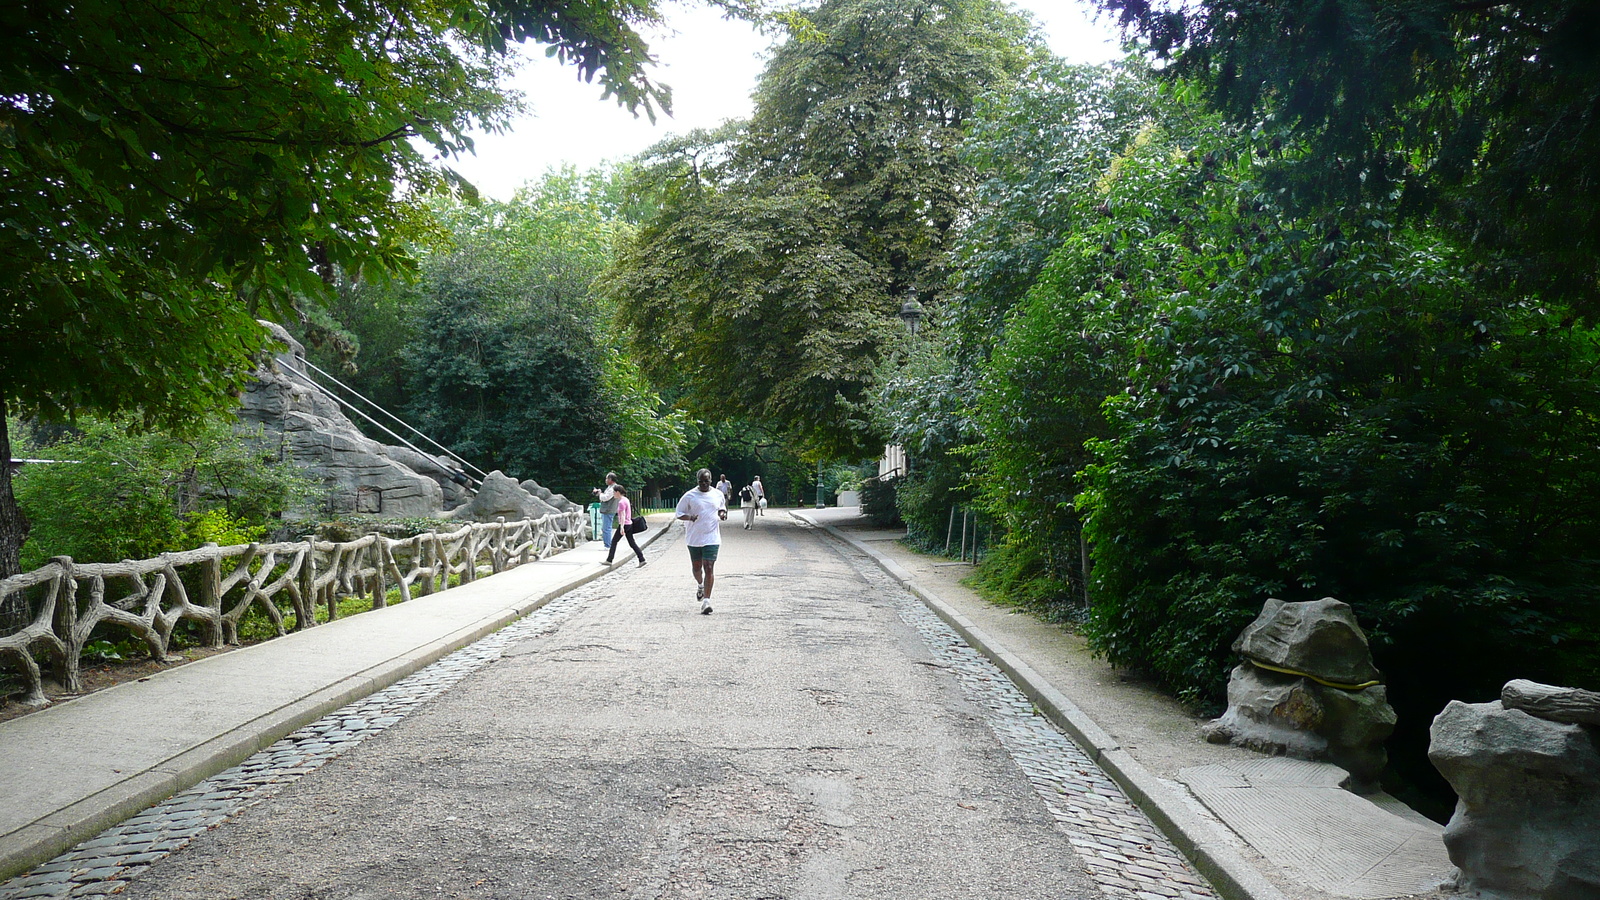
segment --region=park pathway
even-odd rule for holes
[[[864,556],[785,516],[768,515],[751,532],[727,525],[712,616],[699,616],[680,533],[650,547],[648,567],[624,567],[403,681],[332,715],[7,886],[0,896],[85,896],[97,890],[153,900],[429,898],[975,898],[1200,898],[1213,896],[1144,817],[989,664]]]

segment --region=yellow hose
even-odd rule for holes
[[[1357,691],[1382,684],[1382,680],[1374,680],[1359,684],[1347,684],[1334,682],[1306,673],[1267,664],[1251,659],[1246,660],[1255,666],[1270,671],[1306,678],[1326,686],[1349,691]]]

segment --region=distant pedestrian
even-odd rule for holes
[[[639,567],[647,564],[644,555],[634,539],[634,535],[643,529],[634,527],[633,518],[633,510],[625,489],[619,485],[613,485],[612,489],[617,499],[616,530],[609,543],[609,553],[604,565],[610,565],[613,561],[620,542],[624,538],[637,557]]]
[[[744,513],[744,527],[747,531],[752,528],[757,505],[753,485],[748,485],[740,489],[739,494],[741,506]]]
[[[765,490],[759,475],[753,477],[751,487],[754,497],[754,504],[756,507],[756,514],[764,516],[764,512],[768,504]]]
[[[617,476],[615,472],[608,472],[605,477],[605,487],[590,489],[600,502],[601,534],[604,545],[608,550],[613,545],[613,531],[617,520],[618,498],[615,492],[617,484]]]
[[[720,547],[720,523],[727,518],[727,496],[720,490],[713,490],[711,470],[703,468],[697,472],[697,487],[684,493],[676,507],[677,519],[686,523],[685,530],[692,571],[697,584],[696,597],[701,603],[701,613],[708,616],[712,611],[711,599],[714,583],[714,568]]]
[[[715,487],[723,493],[725,504],[732,501],[733,486],[724,473]]]

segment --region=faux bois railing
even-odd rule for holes
[[[19,672],[26,684],[22,703],[47,704],[38,656],[44,656],[57,681],[68,693],[81,692],[80,659],[97,625],[121,627],[143,641],[154,659],[166,660],[174,627],[185,618],[198,623],[209,647],[238,642],[239,622],[253,606],[263,611],[280,637],[291,615],[293,631],[316,625],[316,605],[325,604],[330,619],[336,618],[338,598],[369,595],[374,609],[388,605],[389,590],[397,587],[401,602],[446,588],[454,575],[463,583],[573,548],[588,535],[587,515],[574,511],[514,522],[472,523],[447,533],[432,531],[397,540],[373,533],[350,542],[310,541],[203,547],[144,560],[85,564],[60,556],[41,569],[0,580],[0,608],[28,610],[25,627],[0,637],[0,666]]]

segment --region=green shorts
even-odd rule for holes
[[[690,546],[688,549],[691,561],[703,561],[714,562],[717,558],[720,545],[707,545],[703,546]]]

